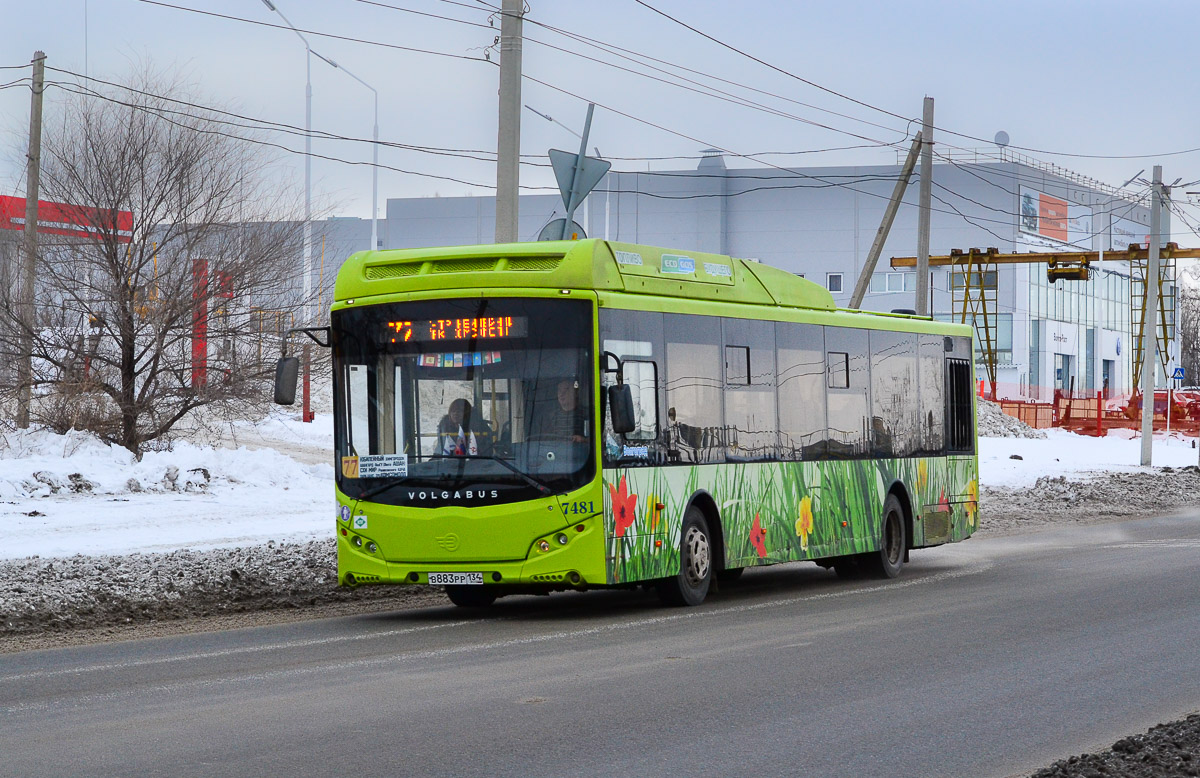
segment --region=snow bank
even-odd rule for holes
[[[978,431],[980,436],[993,437],[1010,437],[1042,439],[1046,437],[1046,432],[1034,428],[1015,418],[1003,412],[999,404],[980,398],[977,403],[978,413]]]
[[[9,500],[67,494],[121,495],[142,493],[217,492],[241,485],[256,487],[283,486],[316,478],[332,479],[332,468],[328,465],[303,465],[273,450],[215,449],[177,441],[169,451],[147,451],[140,462],[126,449],[101,443],[85,433],[74,431],[61,435],[42,429],[7,433],[0,444],[0,499]]]
[[[1140,467],[1141,439],[1127,437],[1127,430],[1118,430],[1103,438],[1079,435],[1058,429],[1046,430],[1046,439],[1036,439],[981,437],[979,448],[980,484],[996,488],[1021,488],[1030,486],[1042,477],[1090,478],[1103,473],[1120,472],[1131,473],[1135,472],[1152,473],[1159,467],[1180,468],[1197,464],[1200,453],[1194,446],[1194,439],[1175,436],[1155,435],[1153,451],[1154,468]]]
[[[5,434],[0,440],[0,558],[105,554],[230,547],[286,540],[296,542],[330,535],[333,527],[333,471],[327,456],[320,464],[303,464],[271,448],[211,448],[180,442],[169,451],[147,452],[140,463],[125,449],[103,444],[78,431],[61,436],[42,429]]]

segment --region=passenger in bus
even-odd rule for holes
[[[482,418],[474,418],[471,403],[463,398],[457,398],[450,403],[446,414],[439,423],[438,430],[441,454],[448,456],[473,456],[486,452],[486,447],[490,445],[491,437],[491,429],[486,420]]]
[[[578,383],[572,379],[564,379],[556,385],[556,402],[547,412],[538,414],[535,418],[532,434],[533,439],[560,440],[578,442],[585,442],[585,419],[579,408],[578,397]]]

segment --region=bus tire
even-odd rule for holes
[[[447,595],[455,606],[466,608],[479,608],[491,606],[498,597],[497,593],[487,586],[473,585],[446,585],[445,590]]]
[[[904,510],[896,494],[889,494],[884,504],[881,523],[880,546],[878,551],[866,555],[869,572],[875,577],[889,579],[897,577],[900,573],[903,566],[906,544]]]
[[[699,508],[693,505],[685,513],[680,535],[680,569],[677,575],[660,581],[658,588],[661,599],[667,604],[679,606],[693,606],[701,604],[709,591],[713,574],[713,551],[711,537],[705,515]]]

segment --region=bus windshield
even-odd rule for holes
[[[594,476],[594,369],[590,303],[577,300],[505,298],[476,298],[370,305],[333,312],[331,322],[334,375],[335,440],[339,488],[349,497],[385,503],[428,506],[494,504],[565,492],[585,484]]]

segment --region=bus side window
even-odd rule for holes
[[[714,317],[680,314],[664,314],[664,331],[666,343],[665,390],[667,406],[675,411],[671,434],[678,447],[681,464],[723,463],[725,450],[723,355],[721,319]]]
[[[826,386],[823,330],[820,325],[781,322],[776,324],[776,339],[778,343],[778,409],[780,421],[780,458],[786,461],[817,460],[825,455],[826,427]]]

